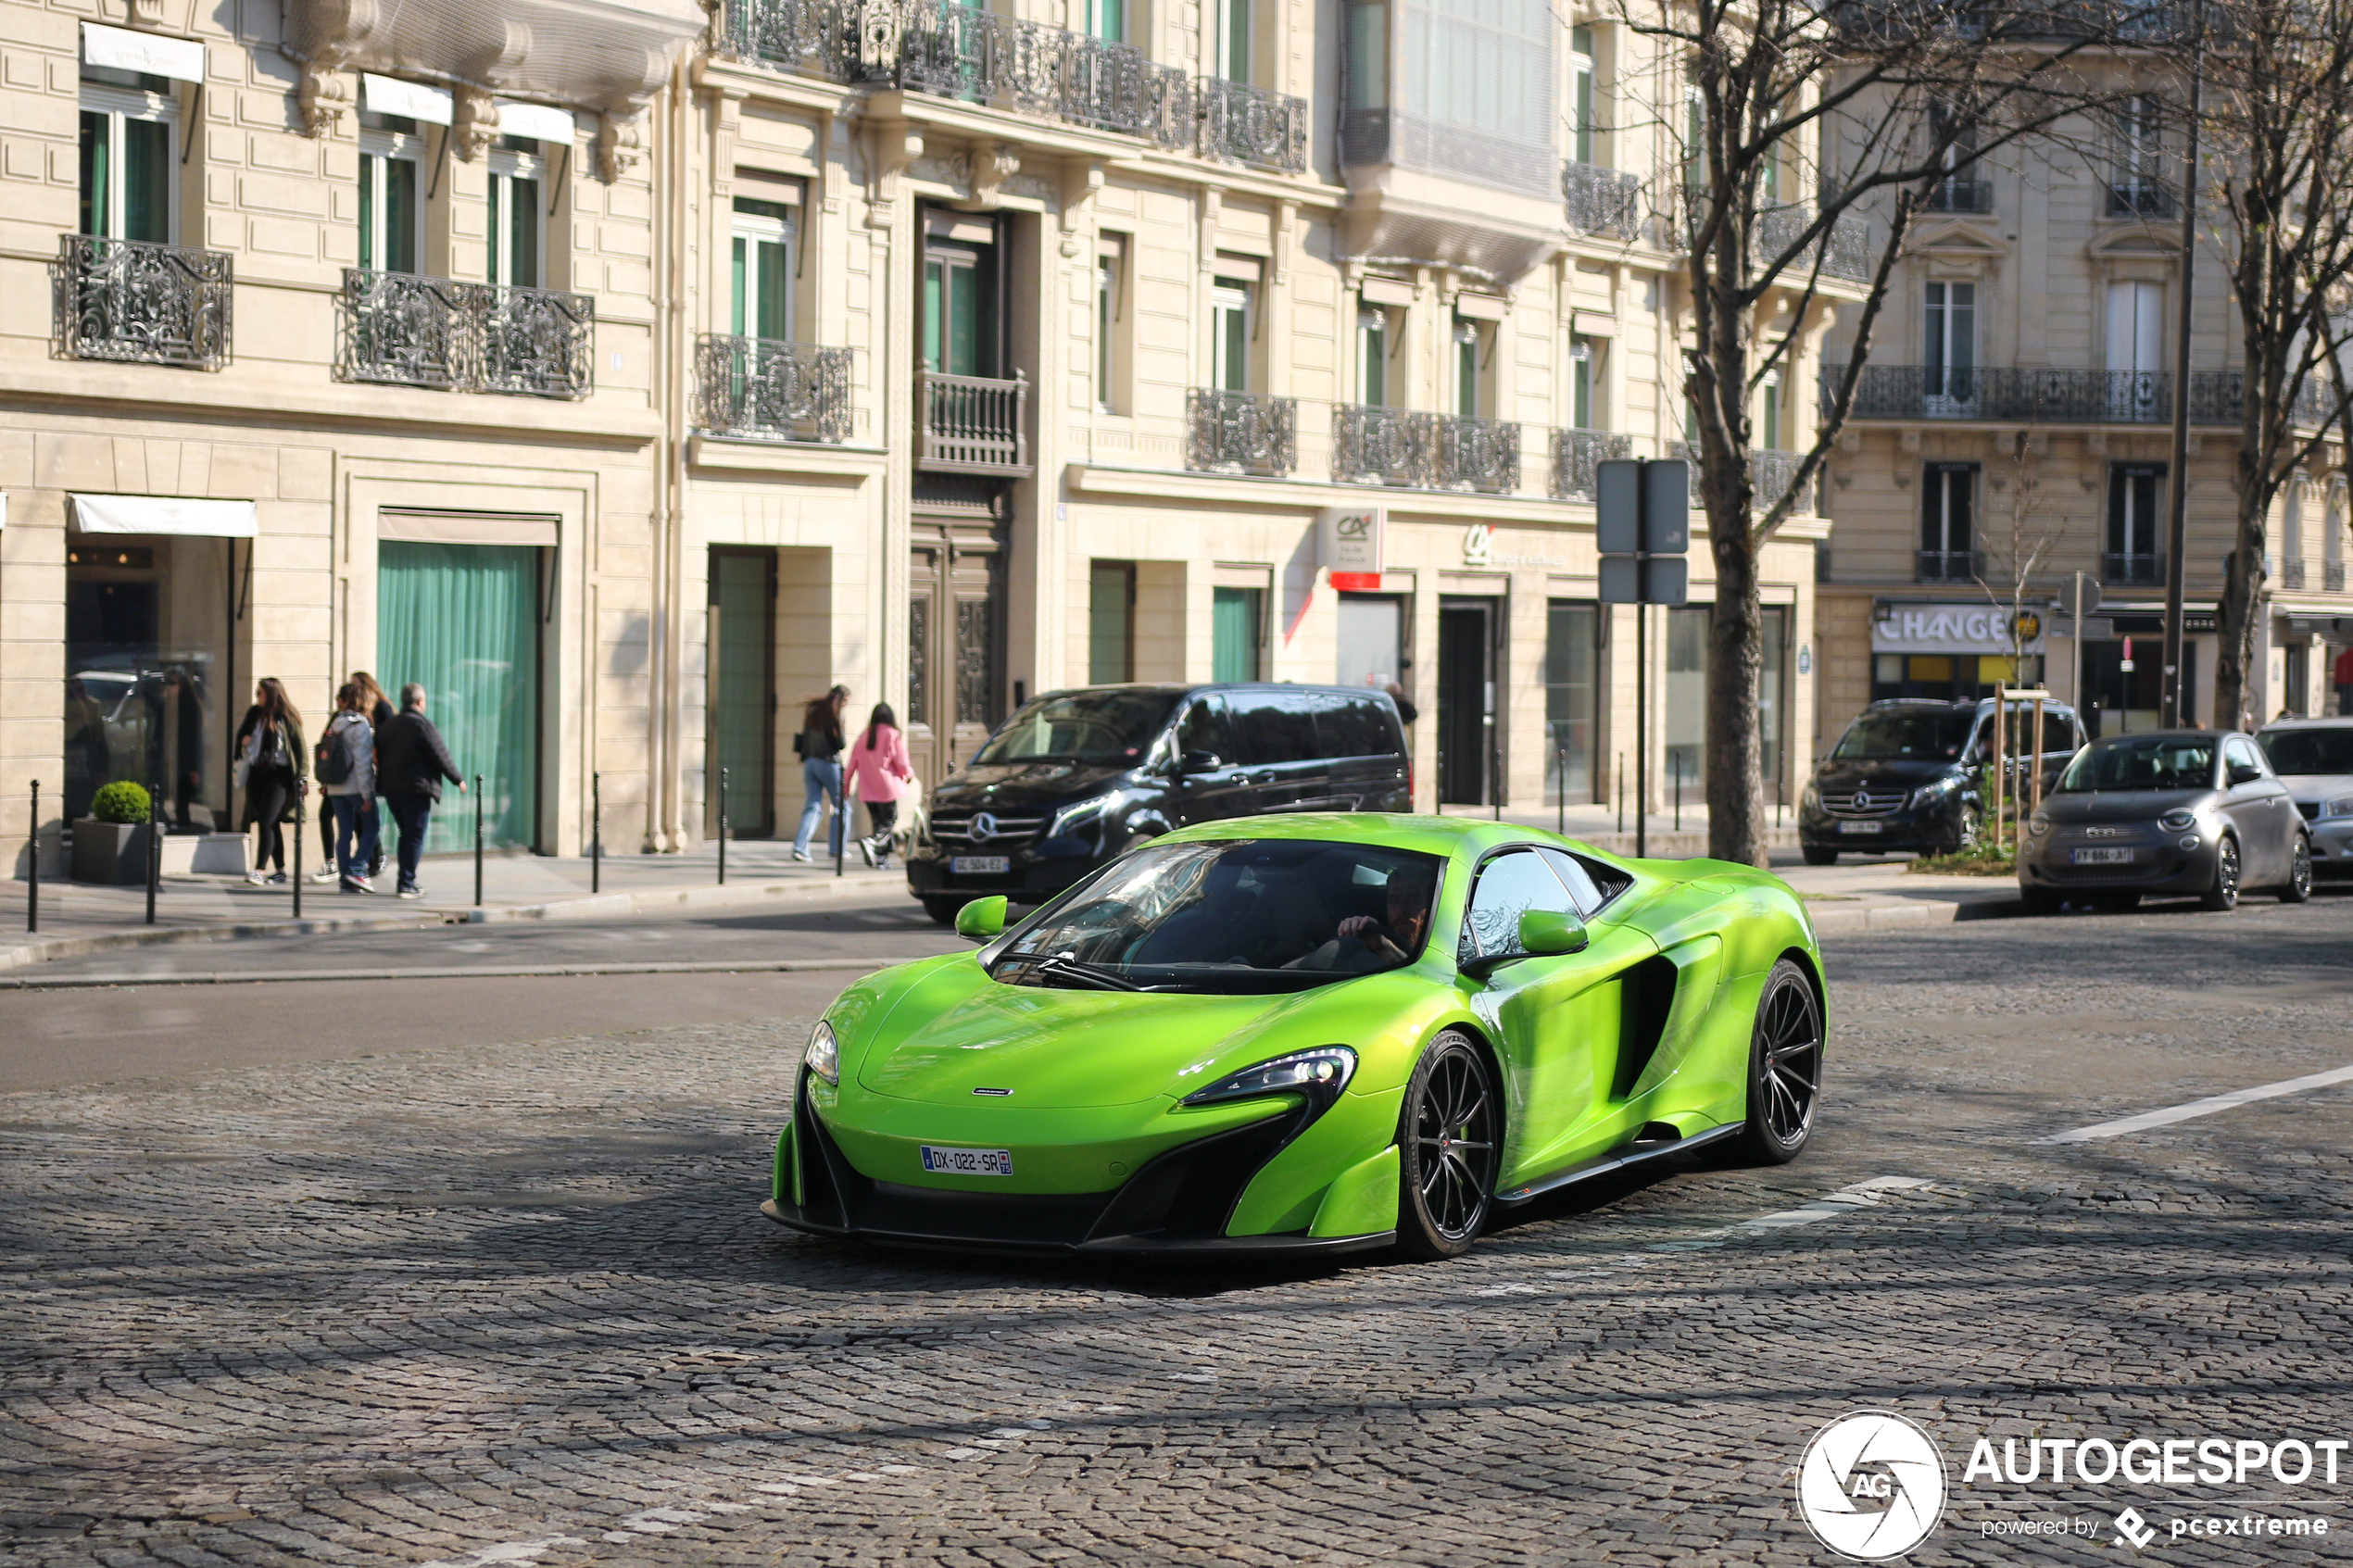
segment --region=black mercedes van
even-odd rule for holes
[[[1797,826],[1804,859],[1810,866],[1832,864],[1842,852],[1945,854],[1973,846],[1982,772],[1992,762],[1992,697],[1954,701],[1901,698],[1874,701],[1847,728],[1802,792]],[[2046,791],[2085,739],[2074,709],[2069,705],[2046,704],[2040,767]],[[2026,776],[2015,752],[2030,745],[2026,704],[2011,703],[2010,743],[2014,782]]]
[[[970,759],[931,791],[928,822],[906,858],[910,888],[935,921],[948,925],[965,901],[998,893],[1025,903],[1040,902],[1139,840],[1198,822],[1277,811],[1409,810],[1412,797],[1408,753],[1397,709],[1387,694],[1365,688],[1269,684],[1137,684],[1088,687],[1045,694],[1021,706]]]

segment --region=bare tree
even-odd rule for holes
[[[2209,417],[2237,403],[2236,526],[2220,608],[2215,722],[2251,728],[2251,691],[2270,512],[2284,490],[2334,435],[2353,444],[2353,401],[2346,394],[2347,297],[2353,293],[2353,0],[2206,0],[2205,31],[2187,64],[2204,72],[2207,134],[2213,151],[2196,176],[2213,213],[2209,242],[2221,252],[2235,310],[2243,369],[2204,376],[2189,392]]]
[[[2032,502],[2040,490],[2040,475],[2029,458],[2035,440],[2032,432],[2021,432],[2010,439],[2007,533],[2001,545],[1986,550],[1987,563],[1972,575],[1992,604],[2006,611],[2013,673],[2021,671],[2026,654],[2025,614],[2034,576],[2063,542],[2069,523],[2065,516],[2037,511]]]
[[[2012,0],[1859,0],[1825,7],[1815,0],[1700,0],[1653,11],[1618,0],[1625,27],[1656,40],[1687,77],[1687,120],[1674,129],[1686,156],[1674,220],[1685,259],[1692,333],[1685,351],[1696,492],[1705,510],[1717,581],[1707,694],[1706,784],[1711,856],[1762,866],[1767,857],[1758,699],[1763,663],[1759,556],[1813,483],[1852,409],[1875,324],[1914,219],[1939,182],[1967,175],[1994,153],[2053,130],[2063,118],[2103,101],[2070,69],[2075,56],[2114,32],[2098,13],[2103,0],[2056,0],[2023,7]],[[1831,303],[1856,319],[1852,361],[1822,375],[1820,420],[1784,486],[1761,496],[1752,475],[1752,408],[1756,390],[1824,330]]]

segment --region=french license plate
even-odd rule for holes
[[[952,874],[1002,874],[1010,872],[1010,856],[961,856],[950,858],[950,870]]]
[[[1884,824],[1876,821],[1845,821],[1839,823],[1839,831],[1845,834],[1881,834]]]
[[[988,1176],[1009,1176],[1013,1173],[1010,1150],[963,1148],[920,1146],[921,1160],[925,1173]]]
[[[2093,847],[2073,849],[2070,853],[2070,863],[2081,865],[2131,863],[2135,858],[2136,851],[2131,847]]]

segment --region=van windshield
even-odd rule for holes
[[[2282,774],[2331,775],[2353,774],[2353,727],[2340,728],[2286,729],[2261,734],[2258,738],[2276,771]]]
[[[993,735],[972,760],[978,765],[1057,761],[1131,767],[1139,763],[1168,719],[1176,699],[1172,692],[1142,690],[1101,690],[1046,695],[1024,706]]]
[[[1832,754],[1840,760],[1951,760],[1958,758],[1969,736],[1976,714],[1969,709],[1952,709],[1896,710],[1863,714],[1850,726]]]

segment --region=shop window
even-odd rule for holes
[[[1789,709],[1788,658],[1792,608],[1785,606],[1764,606],[1761,610],[1763,641],[1758,702],[1762,771],[1766,793],[1776,804],[1784,801],[1786,793],[1785,729]]]
[[[1602,621],[1597,604],[1555,600],[1548,605],[1544,680],[1547,726],[1547,803],[1589,802],[1596,797],[1598,642]]]
[[[1393,596],[1343,592],[1338,602],[1338,659],[1335,677],[1336,684],[1382,689],[1392,683],[1403,683],[1404,672],[1405,599]]]
[[[224,829],[231,821],[229,735],[250,693],[234,690],[232,627],[238,614],[239,570],[250,553],[232,539],[208,536],[132,536],[76,533],[66,550],[64,814],[69,820],[87,815],[94,791],[112,781],[137,782],[156,795],[175,831]]]
[[[1713,607],[1692,606],[1667,610],[1667,652],[1665,690],[1663,701],[1666,776],[1661,794],[1671,801],[1677,778],[1680,778],[1686,805],[1701,799],[1704,789],[1704,740],[1705,722],[1707,646]]]

